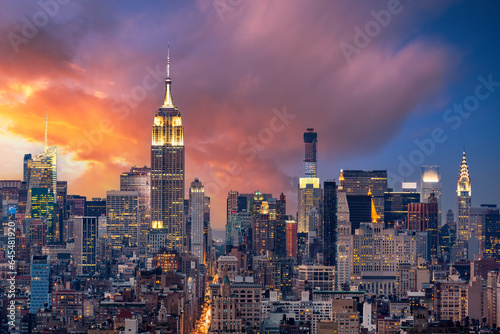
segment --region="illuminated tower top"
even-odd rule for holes
[[[466,160],[465,150],[464,152],[463,150],[463,155],[458,178],[457,185],[457,192],[459,196],[463,192],[468,192],[469,197],[470,196],[471,190],[471,184],[468,167]]]
[[[305,176],[308,178],[316,178],[316,174],[317,152],[317,134],[312,128],[308,128],[304,134],[305,152]]]
[[[172,81],[170,77],[170,63],[169,52],[169,48],[168,46],[167,59],[167,68],[166,66],[167,77],[165,81],[165,95],[164,102],[162,106],[162,108],[171,108],[177,110],[173,102],[172,95]]]

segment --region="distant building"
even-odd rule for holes
[[[441,174],[439,166],[421,166],[421,188],[420,192],[421,196],[420,202],[427,203],[432,193],[437,198],[438,207],[438,226],[441,226],[442,206],[442,193]]]
[[[138,227],[139,213],[138,209],[139,193],[136,191],[107,191],[107,201],[106,199],[107,212],[106,216],[107,220],[107,233],[111,241],[113,248],[119,249],[124,246],[129,247],[137,247],[138,233]]]
[[[39,309],[43,309],[51,305],[52,298],[51,297],[50,268],[50,256],[46,255],[34,255],[31,259],[31,267],[30,308],[30,313],[36,314]]]
[[[341,170],[341,178],[339,178],[340,184],[347,194],[348,195],[366,195],[371,191],[377,213],[380,215],[380,221],[384,221],[384,193],[388,191],[387,186],[387,170],[381,170],[365,171],[359,170]],[[350,219],[352,223],[355,224],[354,220]],[[353,229],[359,227],[353,225]],[[367,220],[362,222],[368,222]]]
[[[457,183],[457,240],[462,242],[467,241],[470,236],[469,225],[469,212],[471,205],[471,182],[470,178],[467,164],[466,159],[465,152],[464,150]]]
[[[143,167],[137,167],[133,166],[129,172],[122,173],[120,177],[120,191],[133,191],[138,192],[138,244],[139,254],[144,255],[146,254],[147,242],[147,236],[151,228],[151,169],[145,166]]]
[[[440,251],[439,246],[438,216],[438,204],[437,199],[432,193],[427,203],[408,203],[408,222],[407,229],[419,232],[428,232],[430,241],[430,256],[438,257]]]
[[[189,191],[189,215],[191,219],[191,252],[193,255],[198,257],[200,265],[204,263],[205,254],[204,237],[204,202],[205,198],[204,193],[204,188],[201,182],[196,178],[191,184]]]
[[[335,181],[324,181],[323,204],[323,217],[322,240],[324,259],[324,264],[328,266],[336,266],[337,236],[337,189]]]
[[[78,274],[91,275],[96,272],[97,258],[97,253],[98,221],[98,217],[74,217],[74,256]]]

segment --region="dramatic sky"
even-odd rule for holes
[[[420,164],[440,165],[443,177],[443,210],[456,209],[456,181],[464,145],[472,179],[472,205],[487,203],[500,204],[500,152],[500,72],[499,1],[319,1],[210,0],[188,1],[93,1],[43,0],[39,1],[3,1],[0,5],[0,179],[22,179],[22,156],[27,153],[39,154],[43,148],[45,109],[49,112],[49,144],[59,147],[58,180],[69,180],[69,193],[104,198],[106,190],[119,189],[119,174],[135,166],[150,165],[151,130],[154,114],[163,101],[167,45],[170,41],[174,101],[181,112],[185,129],[186,159],[186,194],[191,181],[197,176],[206,186],[207,195],[212,198],[212,227],[222,229],[225,223],[225,201],[228,190],[286,193],[289,205],[288,214],[296,213],[297,178],[304,174],[302,132],[311,127],[318,132],[318,167],[320,179],[338,179],[340,169],[387,169],[390,174],[389,184],[398,191],[402,180],[418,181]]]

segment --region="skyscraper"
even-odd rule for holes
[[[200,265],[204,263],[204,205],[205,198],[204,193],[204,188],[201,182],[196,178],[191,184],[189,191],[189,215],[191,218],[191,251],[194,256],[198,257]]]
[[[377,213],[380,217],[380,221],[384,221],[384,195],[387,190],[387,170],[381,170],[366,171],[358,170],[341,170],[341,175],[339,179],[340,184],[347,194],[348,195],[366,195],[371,192]],[[358,227],[353,225],[353,230]],[[351,211],[351,216],[354,214]],[[355,222],[351,219],[353,223]]]
[[[287,256],[289,257],[296,258],[297,256],[297,249],[298,245],[297,234],[297,224],[298,223],[293,220],[287,220],[286,223],[286,242]]]
[[[430,256],[437,257],[439,250],[438,221],[438,205],[437,198],[431,193],[427,203],[408,203],[408,222],[407,229],[410,230],[422,232],[428,232],[430,243]]]
[[[157,230],[154,234],[157,241],[162,239],[167,250],[183,250],[183,214],[185,167],[185,157],[183,137],[183,129],[181,115],[172,98],[172,82],[169,71],[169,56],[167,63],[167,77],[165,83],[165,96],[163,104],[156,113],[152,130],[151,163],[151,203],[152,229]]]
[[[389,191],[384,194],[385,201],[384,206],[384,222],[386,228],[393,228],[398,220],[403,222],[403,226],[407,226],[408,210],[408,203],[420,203],[420,193],[416,192],[411,192],[407,191],[401,192],[395,192]]]
[[[139,193],[135,191],[107,191],[106,207],[107,229],[107,233],[110,238],[113,248],[120,249],[124,246],[131,247],[137,247],[138,231],[138,201]]]
[[[307,233],[316,229],[310,222],[311,218],[319,222],[320,218],[320,205],[321,195],[320,180],[316,177],[317,173],[317,134],[314,129],[308,128],[304,134],[305,154],[305,177],[299,179],[298,200],[298,233]]]
[[[334,266],[336,262],[336,244],[337,240],[336,236],[337,222],[337,190],[335,181],[324,181],[323,220],[323,227],[322,231],[323,241],[324,264],[327,266]]]
[[[98,231],[98,217],[75,217],[74,222],[74,245],[75,263],[77,267],[77,273],[86,275],[95,273],[96,267],[96,255]]]
[[[463,155],[462,160],[460,167],[459,174],[457,182],[457,239],[460,241],[464,241],[468,240],[469,232],[469,210],[471,206],[471,182],[467,165],[465,151],[463,151]]]
[[[51,303],[50,278],[50,255],[34,255],[31,259],[31,266],[30,309],[30,313],[36,314],[39,309],[43,309],[46,302],[49,307]]]
[[[143,167],[132,167],[130,171],[122,173],[120,177],[120,191],[135,191],[139,193],[138,202],[139,219],[138,230],[138,243],[139,253],[142,255],[146,255],[147,237],[151,227],[151,169],[145,166]]]
[[[59,231],[57,222],[56,218],[54,214],[54,202],[53,197],[54,195],[49,188],[31,188],[31,201],[30,205],[31,209],[31,218],[38,219],[42,219],[46,222],[47,228],[47,242],[52,243],[59,240]]]
[[[441,219],[442,214],[441,201],[442,194],[441,175],[439,166],[421,166],[421,197],[420,201],[426,204],[430,196],[433,192],[437,200],[438,204],[438,226],[441,226]]]
[[[31,218],[31,204],[32,188],[48,188],[53,195],[53,202],[56,203],[57,199],[57,148],[48,146],[47,138],[48,126],[48,117],[46,117],[44,151],[36,156],[32,159],[29,158],[29,155],[25,155],[24,162],[26,168],[25,173],[25,177],[27,177],[28,196],[26,212],[26,217]]]

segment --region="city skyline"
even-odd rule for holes
[[[149,8],[127,2],[121,9],[115,3],[107,4],[86,30],[84,26],[75,25],[70,32],[81,35],[81,41],[75,43],[67,33],[57,33],[69,18],[95,15],[93,5],[77,4],[60,5],[59,12],[26,43],[17,44],[17,53],[9,39],[3,39],[1,73],[5,80],[0,96],[1,139],[4,144],[0,152],[4,158],[2,179],[22,179],[23,154],[31,153],[35,156],[43,151],[46,105],[49,112],[49,143],[59,148],[57,179],[68,181],[68,194],[105,198],[106,190],[119,190],[120,174],[135,166],[149,166],[150,125],[161,98],[165,73],[167,41],[172,41],[172,75],[175,85],[176,105],[182,107],[186,150],[186,180],[199,178],[212,200],[213,228],[221,230],[224,225],[227,191],[285,193],[289,200],[289,215],[296,212],[295,194],[299,176],[303,175],[303,144],[300,134],[312,127],[318,134],[318,176],[321,180],[338,179],[341,168],[367,170],[387,169],[390,174],[398,176],[403,158],[413,170],[392,185],[397,191],[401,180],[416,181],[420,178],[420,165],[440,165],[442,177],[442,212],[452,209],[456,215],[456,179],[464,143],[474,187],[473,208],[485,203],[499,204],[500,199],[495,187],[499,182],[495,169],[500,159],[497,153],[500,135],[493,130],[499,122],[500,95],[495,85],[487,86],[484,82],[500,82],[500,74],[493,59],[499,56],[499,48],[491,43],[497,30],[489,29],[497,4],[443,3],[437,7],[401,1],[401,12],[393,15],[391,23],[364,48],[348,62],[339,45],[353,42],[354,28],[375,19],[369,13],[387,8],[385,1],[369,5],[331,4],[290,6],[287,17],[259,28],[259,24],[275,17],[283,8],[278,5],[245,2],[222,14],[209,3],[201,1],[193,7],[176,3],[162,7],[176,19],[154,28],[158,35],[139,41],[138,37],[152,28],[144,16],[157,17]],[[41,8],[35,4],[12,7],[3,3],[10,15],[0,26],[5,35],[22,32],[22,17],[30,18]],[[446,111],[456,103],[464,103],[480,83],[491,96],[481,100],[476,112],[462,118]],[[321,7],[336,7],[339,16],[356,6],[358,11],[336,25],[328,24],[331,19],[320,15],[317,30],[313,24]],[[463,29],[446,20],[461,18],[476,24],[474,30],[485,33],[470,46],[474,34],[464,34]],[[286,32],[284,39],[274,47],[271,42],[278,32]],[[303,12],[312,14],[294,28],[295,18]],[[277,65],[284,56],[289,64],[270,70],[265,62]],[[250,148],[252,135],[258,139],[255,154]],[[201,16],[206,32],[193,22]],[[126,37],[127,25],[135,25],[131,37]],[[320,37],[309,43],[306,37],[315,32]],[[302,39],[296,38],[294,30],[302,28]],[[307,83],[309,90],[288,81]],[[426,13],[425,20],[417,20],[417,13]],[[471,13],[482,12],[481,22]],[[410,163],[420,157],[424,160],[419,164]],[[266,28],[275,32],[266,37]],[[109,36],[117,39],[107,45]],[[130,41],[136,48],[124,47]],[[188,17],[187,23],[178,23]]]

